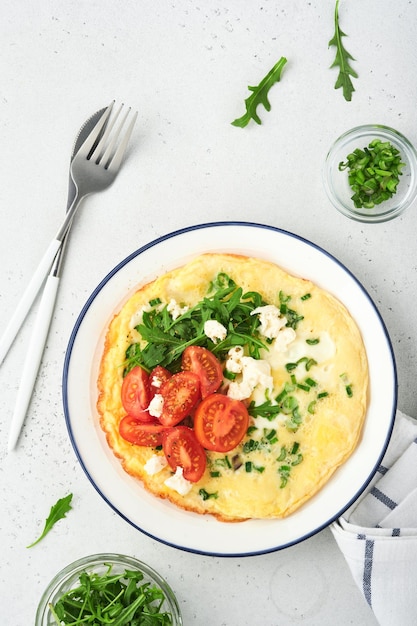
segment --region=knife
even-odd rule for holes
[[[22,375],[10,428],[8,443],[8,451],[12,451],[16,446],[27,411],[32,394],[47,338],[56,300],[68,236],[71,225],[70,225],[55,258],[50,272],[45,283],[22,371]],[[90,133],[105,110],[105,108],[93,114],[81,127],[74,144],[71,156],[72,160]],[[76,188],[70,173],[68,188],[67,211],[72,204],[76,193]],[[97,144],[105,130],[104,126],[97,140]]]

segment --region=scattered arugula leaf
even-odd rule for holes
[[[268,97],[269,91],[273,84],[280,81],[283,68],[287,61],[286,57],[281,57],[281,58],[259,84],[258,86],[248,86],[248,89],[253,93],[245,100],[246,112],[242,117],[235,119],[232,123],[232,125],[243,128],[248,124],[252,118],[258,125],[262,123],[257,113],[257,108],[260,103],[265,107],[266,111],[270,111],[271,107]]]
[[[346,50],[343,44],[342,37],[348,36],[340,29],[339,18],[339,0],[336,0],[334,17],[335,31],[333,38],[329,42],[328,46],[336,46],[336,56],[331,68],[335,67],[339,67],[339,73],[334,88],[337,89],[342,87],[345,100],[351,101],[353,91],[355,90],[350,77],[358,78],[358,74],[356,72],[349,64],[349,60],[355,60],[353,56]]]
[[[168,612],[163,610],[165,595],[163,591],[153,584],[144,581],[144,576],[142,572],[135,570],[126,570],[122,573],[112,573],[112,564],[105,564],[108,569],[104,574],[84,571],[79,577],[79,584],[63,594],[54,605],[50,604],[50,609],[57,626],[76,626],[84,624],[106,624],[116,626],[139,624],[150,626],[168,626],[172,624],[172,615]]]
[[[71,493],[65,497],[58,500],[55,505],[52,506],[49,515],[46,520],[44,528],[41,535],[34,542],[27,546],[27,548],[31,548],[42,540],[55,524],[59,520],[64,518],[71,508],[71,501],[74,494]]]

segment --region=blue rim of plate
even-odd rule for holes
[[[374,476],[387,449],[392,433],[397,408],[398,390],[397,370],[393,348],[386,326],[375,304],[366,289],[347,267],[331,254],[316,244],[301,236],[271,225],[240,221],[224,221],[222,222],[209,222],[190,226],[176,230],[155,239],[136,250],[114,267],[102,280],[93,291],[83,307],[72,330],[65,355],[63,370],[62,387],[64,414],[68,433],[73,449],[84,472],[92,485],[105,502],[123,519],[136,529],[152,539],[169,546],[183,551],[207,556],[224,557],[238,557],[255,556],[278,551],[292,546],[302,542],[328,527],[353,505],[369,484]],[[79,329],[85,317],[96,297],[109,281],[114,276],[131,261],[149,249],[163,242],[183,234],[198,230],[218,227],[243,227],[263,229],[284,235],[306,244],[327,257],[337,265],[354,281],[368,301],[379,321],[390,353],[393,378],[393,396],[389,426],[386,431],[386,438],[372,469],[360,487],[347,503],[325,521],[291,541],[263,549],[242,552],[238,551],[230,553],[202,550],[181,545],[164,539],[147,531],[130,519],[114,505],[98,486],[88,470],[80,452],[75,439],[71,422],[68,397],[68,375],[72,353]]]

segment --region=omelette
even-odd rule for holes
[[[98,414],[107,442],[127,473],[138,480],[155,496],[167,499],[179,507],[198,514],[210,514],[224,522],[287,517],[315,495],[355,450],[361,435],[368,403],[368,364],[363,340],[354,319],[338,299],[311,281],[289,274],[285,269],[261,259],[229,254],[206,253],[142,286],[122,305],[108,326],[98,379]]]

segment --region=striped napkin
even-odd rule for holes
[[[417,626],[417,421],[397,411],[393,432],[388,449],[372,481],[361,498],[330,527],[338,545],[348,564],[354,579],[381,626]]]

